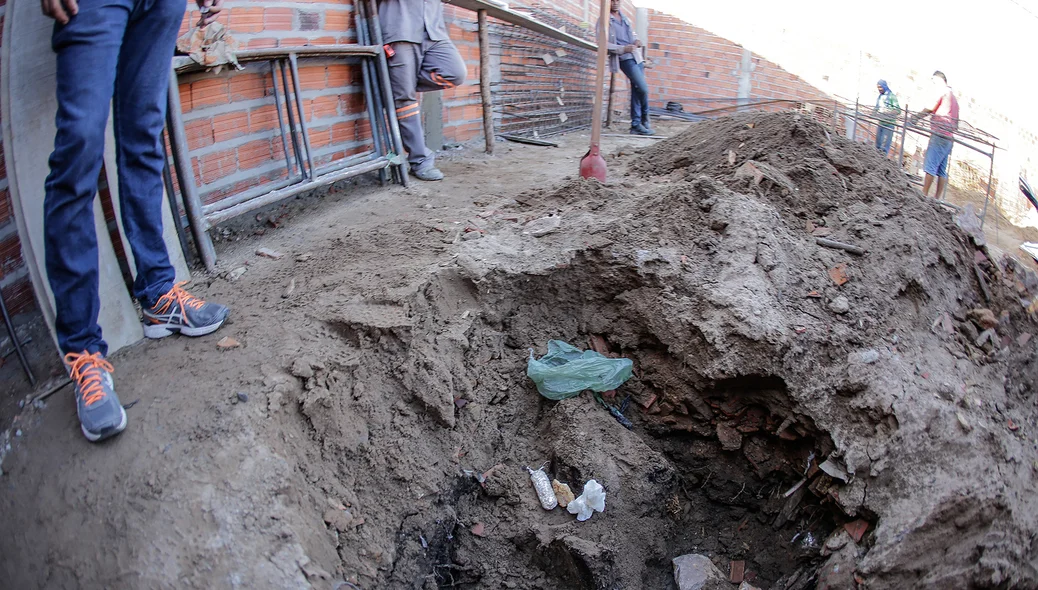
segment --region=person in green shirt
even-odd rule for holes
[[[879,93],[874,110],[874,114],[880,121],[876,136],[876,148],[886,155],[889,151],[893,139],[895,123],[900,112],[899,104],[896,96],[890,89],[886,81],[881,79],[877,83],[877,89]]]

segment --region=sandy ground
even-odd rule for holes
[[[443,155],[444,182],[383,189],[366,179],[237,223],[217,243],[223,273],[195,277],[193,292],[233,306],[232,321],[213,336],[145,342],[114,355],[117,388],[131,420],[123,435],[97,446],[82,439],[69,389],[20,413],[0,477],[0,579],[11,588],[601,588],[674,587],[670,559],[685,553],[705,553],[727,573],[730,561],[745,561],[749,578],[762,588],[1034,588],[1038,583],[1034,545],[1036,442],[1034,327],[990,263],[998,310],[1012,311],[998,328],[999,346],[975,346],[970,310],[981,305],[974,276],[964,271],[974,251],[946,214],[913,195],[892,169],[873,173],[866,153],[801,142],[820,163],[798,168],[802,156],[735,133],[724,135],[730,145],[710,146],[708,162],[693,143],[662,148],[650,161],[671,166],[657,174],[645,168],[647,139],[605,137],[611,177],[606,187],[574,180],[588,136],[566,135],[555,149],[499,143],[494,158],[469,149]],[[633,430],[624,429],[587,394],[557,404],[540,398],[525,376],[526,357],[556,337],[585,348],[597,334],[611,353],[635,359],[636,375],[613,399],[630,396]],[[524,470],[548,462],[551,475],[579,489],[591,476],[606,485],[608,510],[585,523],[540,508]],[[804,193],[787,203],[780,183],[752,185],[735,171],[747,159],[768,163],[802,186],[845,188],[837,198]],[[813,244],[816,227],[833,228],[833,237],[882,244],[864,263]],[[849,259],[851,283],[833,286],[828,270]],[[556,222],[559,228],[540,239],[523,224]],[[261,246],[284,254],[277,260],[258,256]],[[667,123],[659,129],[672,136],[685,127]],[[241,346],[217,347],[228,336]],[[868,533],[852,541],[855,525]]]

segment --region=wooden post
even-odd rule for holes
[[[613,122],[614,112],[614,92],[616,80],[616,73],[611,73],[610,78],[608,101],[606,120],[605,127],[607,128],[611,128]]]
[[[487,13],[484,9],[478,11],[478,25],[480,60],[480,86],[483,114],[484,129],[486,148],[486,153],[491,156],[494,151],[494,144],[495,138],[493,116],[493,105],[492,101],[489,47],[489,37],[487,21]]]

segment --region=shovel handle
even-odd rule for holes
[[[599,145],[601,139],[602,125],[603,91],[605,79],[605,71],[608,53],[608,32],[610,24],[610,0],[602,0],[599,20],[597,65],[592,124],[591,146],[593,150]]]

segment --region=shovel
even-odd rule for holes
[[[580,174],[584,179],[595,178],[604,183],[607,175],[606,163],[600,152],[600,144],[602,125],[603,90],[608,49],[608,32],[610,13],[610,0],[602,0],[599,22],[598,39],[598,53],[594,101],[592,116],[592,132],[590,150],[580,161]]]

